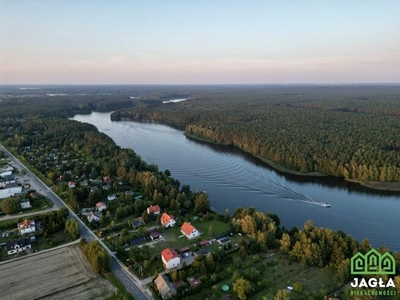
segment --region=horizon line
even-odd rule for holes
[[[266,86],[270,85],[335,85],[400,85],[400,82],[351,82],[347,83],[343,82],[317,83],[308,83],[294,82],[292,83],[142,83],[138,84],[132,83],[22,83],[0,84],[0,86],[258,86],[262,85]]]

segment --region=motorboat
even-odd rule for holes
[[[325,207],[329,208],[332,206],[328,203],[323,203],[322,206]]]

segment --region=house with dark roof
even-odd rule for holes
[[[16,241],[11,241],[6,243],[7,254],[10,255],[21,252],[25,251],[26,249],[30,249],[31,247],[32,239],[30,238],[23,238],[25,239],[14,240]]]
[[[193,277],[189,277],[186,279],[190,286],[193,287],[199,286],[201,283],[201,281],[192,276]]]
[[[133,221],[132,222],[132,226],[133,228],[137,228],[144,225],[145,223],[144,219],[141,217],[139,217]]]
[[[154,281],[155,284],[160,294],[162,299],[167,299],[174,295],[176,295],[177,292],[175,288],[171,282],[169,280],[167,276],[163,275],[159,275]]]
[[[152,240],[156,240],[160,238],[162,236],[161,233],[158,232],[154,230],[152,230],[148,232],[149,235]]]
[[[184,234],[188,239],[192,239],[200,236],[200,234],[198,230],[193,226],[189,223],[188,222],[184,222],[180,229],[183,235]]]
[[[170,248],[166,248],[161,252],[161,256],[165,269],[171,269],[179,267],[180,265],[181,260],[180,257],[175,250]]]

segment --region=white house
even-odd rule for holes
[[[174,226],[176,222],[173,216],[170,215],[166,213],[163,213],[160,219],[161,224],[166,228]]]
[[[34,232],[36,231],[35,225],[35,221],[33,220],[25,219],[23,222],[19,223],[17,223],[18,230],[21,235]]]
[[[167,269],[171,269],[176,268],[180,266],[180,262],[181,258],[180,257],[176,252],[176,251],[170,248],[165,248],[161,253],[161,257],[165,268]]]
[[[100,202],[96,203],[96,209],[100,212],[101,212],[107,208],[106,204],[103,202]]]
[[[30,207],[32,207],[29,199],[27,198],[20,200],[20,205],[22,209],[32,208]]]
[[[200,234],[198,230],[193,226],[189,223],[188,222],[184,222],[180,229],[181,229],[181,231],[188,239],[192,239],[200,236]]]
[[[113,195],[108,195],[107,199],[109,200],[107,201],[112,201],[116,199],[117,197],[117,195],[115,194],[111,194]]]
[[[97,212],[95,213],[91,211],[87,216],[87,219],[89,223],[93,221],[99,221],[100,219]]]
[[[76,187],[76,183],[71,181],[69,182],[68,183],[68,187],[71,188],[75,188]]]
[[[23,192],[22,191],[22,187],[20,186],[15,186],[13,187],[6,188],[4,189],[0,189],[0,199],[9,198],[7,197],[15,196],[15,194]]]
[[[151,206],[147,208],[147,212],[148,214],[152,213],[156,215],[160,214],[161,210],[160,206],[158,205],[154,205],[156,206],[151,205]]]

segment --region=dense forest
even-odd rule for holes
[[[107,136],[91,125],[56,117],[67,115],[64,105],[51,107],[42,119],[46,101],[39,105],[23,108],[31,111],[23,118],[18,117],[20,106],[9,106],[12,115],[0,114],[0,142],[39,172],[58,194],[77,212],[84,207],[91,207],[108,195],[119,192],[118,200],[108,203],[107,210],[100,217],[99,226],[114,230],[118,223],[130,217],[142,216],[146,223],[156,221],[156,215],[146,213],[147,206],[158,204],[165,211],[177,217],[183,217],[188,214],[196,215],[203,222],[215,220],[228,224],[231,232],[241,237],[236,247],[230,246],[196,259],[194,263],[169,276],[183,278],[188,274],[199,276],[205,288],[230,278],[233,290],[243,299],[271,287],[276,281],[266,276],[266,270],[283,263],[286,256],[290,262],[300,263],[306,268],[314,267],[323,268],[331,267],[334,271],[334,281],[345,285],[351,278],[349,271],[349,258],[358,251],[365,253],[372,248],[367,238],[360,244],[345,233],[315,227],[309,220],[301,231],[294,227],[290,231],[280,226],[279,217],[272,213],[260,212],[253,208],[237,208],[233,214],[217,215],[211,211],[208,196],[201,192],[191,192],[190,187],[173,178],[168,170],[159,171],[157,166],[147,164],[133,150],[120,148]],[[133,109],[115,112],[113,118],[150,118],[186,126],[188,133],[217,143],[234,145],[257,156],[272,154],[270,159],[288,167],[305,172],[318,172],[351,178],[362,178],[362,174],[376,172],[381,180],[399,180],[399,92],[398,88],[368,87],[339,88],[334,94],[335,87],[290,87],[251,88],[235,87],[227,88],[215,87],[209,90],[201,89],[176,92],[175,88],[155,90],[129,102]],[[66,209],[42,217],[47,236],[64,229],[72,239],[77,237],[79,228],[76,222],[67,221]],[[96,242],[87,244],[82,240],[81,247],[96,271],[102,274],[109,270],[109,256]],[[117,255],[128,256],[137,263],[150,264],[154,257],[150,257],[146,247],[134,248],[128,254],[124,246],[129,239],[128,228],[124,228],[116,246]],[[109,190],[101,189],[94,191],[83,185],[84,181],[98,180],[103,187],[104,176],[112,178]],[[282,260],[271,263],[260,259],[272,249],[278,250],[283,254]],[[163,106],[162,100],[187,96],[188,101]],[[246,257],[260,258],[256,265],[241,269]],[[309,296],[320,300],[328,293],[326,289]],[[78,185],[73,189],[68,187],[69,181],[77,181]],[[398,266],[400,259],[399,253],[393,253]],[[389,251],[383,246],[378,250],[383,253]],[[400,281],[397,270],[393,280]],[[18,98],[22,103],[33,100]],[[324,99],[331,94],[330,102]]]
[[[139,119],[151,119],[186,126],[187,135],[225,145],[233,145],[255,156],[301,173],[319,173],[363,181],[400,182],[400,87],[393,86],[255,86],[253,87],[229,87],[205,91],[194,92],[184,102],[163,104],[162,99],[144,100],[136,100],[132,108],[114,112],[111,118],[118,120],[126,118]]]

